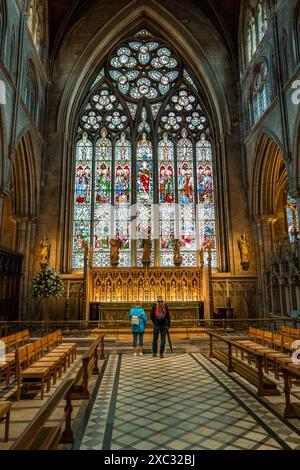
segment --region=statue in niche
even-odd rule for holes
[[[151,256],[152,242],[150,238],[143,240],[143,251],[142,262],[143,266],[149,266],[151,261]]]
[[[241,264],[243,270],[246,271],[248,270],[250,265],[249,248],[249,243],[248,238],[246,234],[242,234],[240,239],[238,240],[238,244],[240,252]]]
[[[119,257],[120,251],[122,247],[122,242],[120,239],[118,233],[116,237],[116,238],[110,240],[110,256],[111,266],[113,267],[117,267],[119,263]]]
[[[180,241],[179,239],[175,239],[174,241],[173,256],[174,265],[180,267],[182,263],[183,259],[181,255],[180,248]]]
[[[45,268],[49,265],[50,251],[50,244],[47,237],[45,236],[44,236],[40,243],[40,263],[41,269],[47,269]]]

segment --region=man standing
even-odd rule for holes
[[[163,299],[160,295],[157,299],[157,303],[152,306],[151,315],[151,319],[153,323],[153,357],[157,357],[157,349],[158,337],[160,333],[161,338],[160,349],[160,357],[162,358],[164,357],[165,343],[167,332],[170,325],[170,316],[169,309],[168,305],[163,302]]]

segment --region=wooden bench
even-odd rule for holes
[[[89,380],[92,375],[99,375],[98,360],[98,356],[101,360],[105,359],[104,346],[104,335],[102,335],[97,337],[82,358],[82,365],[78,373],[70,390],[66,396],[66,426],[61,438],[61,443],[74,443],[74,438],[71,424],[72,404],[72,400],[81,400],[90,398],[90,393],[88,389]],[[100,357],[98,354],[98,350],[100,347]]]
[[[224,337],[215,333],[209,332],[210,342],[210,348],[209,357],[214,357],[224,363],[228,368],[228,372],[236,372],[257,387],[257,392],[258,396],[276,396],[280,394],[275,383],[264,375],[264,360],[265,348],[261,345],[257,345],[258,349],[257,350],[251,349],[247,345],[228,339],[228,337]],[[256,368],[233,356],[232,351],[233,348],[237,348],[247,354],[255,355]],[[228,352],[213,349],[213,340],[214,338],[227,344]],[[261,346],[262,350],[259,346]]]
[[[8,442],[9,438],[9,430],[10,420],[11,404],[8,402],[0,402],[0,420],[3,418],[5,418],[5,442]]]

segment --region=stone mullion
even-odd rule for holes
[[[200,248],[199,237],[200,239],[200,230],[199,223],[200,223],[198,215],[198,194],[197,173],[197,164],[196,145],[196,141],[193,140],[193,169],[194,189],[194,196],[195,200],[194,204],[195,212],[195,219],[194,217],[195,223],[196,244],[196,250],[197,252]]]
[[[153,138],[153,201],[154,207],[159,207],[159,174],[158,151],[158,138],[156,134]],[[158,239],[154,238],[154,266],[160,266],[160,236],[158,236]],[[155,210],[155,211],[151,210],[151,216],[153,219],[152,223],[154,224],[154,233],[160,233],[160,211]]]
[[[131,205],[137,208],[137,197],[136,186],[137,164],[137,135],[134,133],[132,140],[131,164]],[[134,239],[132,239],[132,235],[130,233],[131,241],[131,264],[133,267],[137,266],[137,249],[138,245],[137,236],[137,210],[135,210],[132,214],[131,210],[131,226],[133,230],[134,234]]]
[[[178,141],[178,135],[174,140],[174,178],[175,186],[174,184],[175,198],[175,222],[174,226],[175,232],[175,239],[179,239],[180,241],[180,219],[181,213],[179,205],[179,195],[178,174],[178,147],[177,149]]]
[[[94,241],[94,235],[95,213],[95,186],[96,170],[95,172],[96,164],[96,140],[95,138],[93,143],[92,162],[92,173],[91,178],[92,182],[91,193],[91,220],[90,241],[90,248],[92,251],[92,265],[93,263]]]

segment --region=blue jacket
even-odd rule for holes
[[[134,325],[131,323],[131,328],[132,332],[136,332],[136,333],[140,332],[144,332],[146,325],[147,321],[147,317],[143,308],[134,306],[130,311],[129,315],[130,321],[131,321],[134,314],[135,315],[139,316],[139,325]]]

